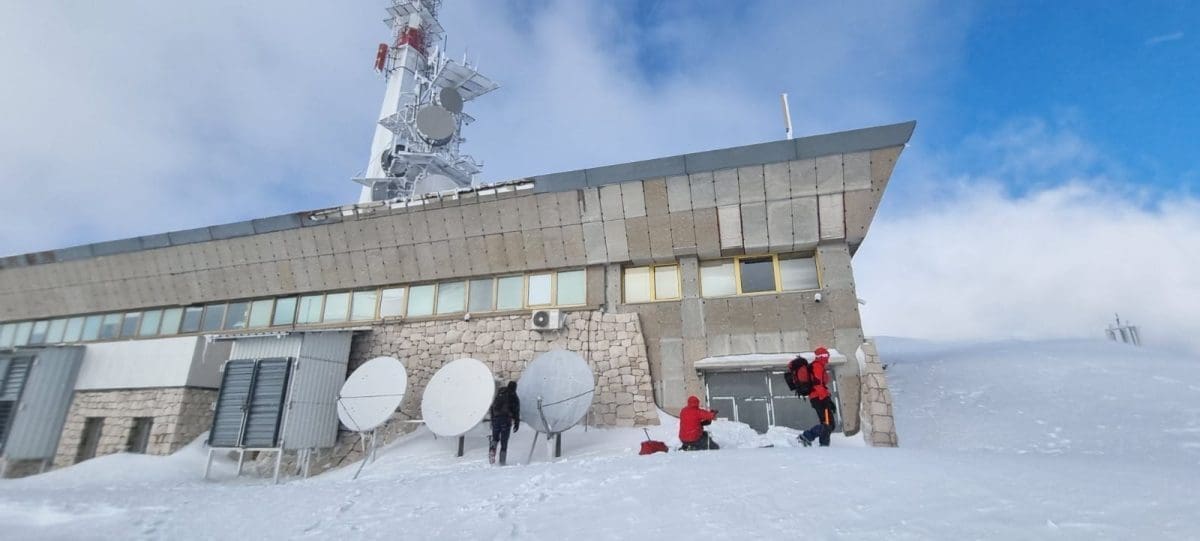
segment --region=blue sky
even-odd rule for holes
[[[1192,269],[1200,268],[1200,167],[1196,159],[1200,132],[1199,5],[1191,2],[913,1],[908,2],[543,0],[445,0],[442,15],[452,53],[466,53],[503,87],[467,106],[478,121],[467,129],[465,150],[485,162],[483,180],[496,180],[780,139],[784,135],[777,94],[789,92],[797,136],[912,120],[919,122],[856,264],[867,326],[882,332],[935,337],[1089,335],[1117,311],[1148,323],[1147,337],[1200,350],[1200,338],[1180,321],[1200,321],[1200,307],[1178,300],[1200,297]],[[7,216],[0,224],[0,255],[22,253],[343,204],[356,200],[358,187],[348,180],[364,169],[384,84],[370,69],[377,44],[388,39],[381,0],[308,3],[222,0],[185,4],[140,0],[103,2],[5,2],[0,9],[0,185]],[[913,328],[913,309],[940,314]],[[1013,299],[1015,289],[1044,303]],[[1161,284],[1150,295],[1133,284]]]

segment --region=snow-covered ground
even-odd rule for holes
[[[221,539],[370,538],[432,539],[531,538],[673,539],[692,537],[727,539],[1200,539],[1200,359],[1103,342],[1012,342],[956,345],[881,338],[879,344],[895,397],[901,449],[863,447],[860,438],[835,438],[833,448],[795,448],[790,430],[759,436],[745,426],[724,422],[713,425],[714,438],[726,447],[720,451],[636,456],[641,430],[575,430],[564,438],[565,459],[549,463],[540,444],[526,466],[532,435],[523,429],[513,440],[509,458],[520,465],[498,468],[486,465],[484,438],[469,437],[466,458],[453,458],[454,443],[419,431],[391,445],[354,481],[354,464],[309,480],[292,479],[277,486],[260,479],[231,479],[231,463],[218,464],[217,481],[201,481],[205,451],[197,444],[169,457],[113,455],[29,479],[0,481],[0,539],[87,539],[104,538]],[[668,418],[650,434],[673,444],[675,427]]]

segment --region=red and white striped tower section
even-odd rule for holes
[[[386,90],[372,145],[369,164],[363,177],[353,179],[363,185],[359,202],[402,198],[429,192],[469,186],[481,166],[468,156],[459,153],[462,126],[474,120],[463,112],[463,103],[496,89],[498,85],[480,74],[464,59],[461,64],[445,57],[444,31],[436,17],[441,0],[391,0],[386,21],[392,31],[392,44],[380,44],[374,67],[386,76]]]

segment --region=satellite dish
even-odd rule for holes
[[[452,113],[443,107],[435,105],[425,105],[418,110],[415,118],[416,128],[419,134],[429,143],[435,146],[445,145],[452,139],[457,127],[457,123]]]
[[[430,174],[415,183],[413,191],[414,194],[432,193],[455,189],[458,187],[457,183],[448,176],[436,174]]]
[[[464,358],[450,362],[437,371],[426,386],[421,405],[422,416],[426,426],[437,436],[452,437],[464,434],[482,421],[490,407],[495,394],[495,385],[491,370],[481,361],[471,358]]]
[[[463,98],[456,88],[447,87],[440,90],[439,95],[439,100],[442,107],[453,113],[462,113],[463,109]]]
[[[367,432],[386,422],[402,402],[407,387],[407,377],[405,368],[402,362],[392,357],[376,357],[357,368],[342,386],[337,403],[338,418],[345,427],[356,432]]]
[[[536,431],[549,434],[562,432],[577,424],[584,417],[591,406],[595,388],[593,372],[585,360],[577,354],[563,349],[555,349],[537,356],[523,372],[518,383],[518,394],[521,404],[521,420],[534,427]],[[541,399],[542,410],[538,411],[538,399]]]

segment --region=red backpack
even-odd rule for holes
[[[803,357],[798,356],[789,363],[788,368],[784,375],[785,382],[791,390],[795,392],[800,396],[807,397],[813,390],[817,382],[810,363]]]

